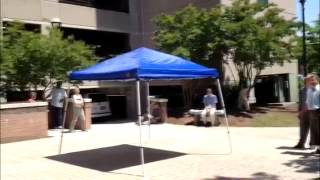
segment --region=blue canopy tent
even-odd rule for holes
[[[70,80],[121,80],[136,81],[137,97],[137,109],[140,132],[140,147],[141,163],[143,168],[144,162],[144,157],[141,134],[141,120],[142,122],[140,99],[140,81],[147,81],[147,87],[149,87],[149,81],[154,80],[173,80],[190,79],[209,78],[213,78],[217,80],[219,95],[221,105],[225,113],[225,107],[220,84],[218,77],[218,71],[215,69],[211,69],[176,56],[170,55],[165,53],[142,47],[104,61],[82,70],[72,72],[69,76]],[[224,115],[227,125],[228,124],[226,113]]]
[[[73,72],[69,75],[71,80],[142,80],[181,79],[187,79],[206,78],[211,77],[215,78],[218,77],[218,73],[216,69],[210,69],[179,57],[167,54],[146,48],[140,48],[130,52],[120,55],[92,66],[86,69],[78,71]]]

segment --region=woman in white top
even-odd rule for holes
[[[79,118],[81,122],[81,128],[84,132],[85,128],[84,127],[85,119],[84,111],[83,109],[84,105],[84,101],[82,95],[80,94],[80,90],[77,88],[75,88],[74,91],[74,95],[72,96],[73,108],[73,117],[70,126],[70,132],[72,132],[73,131],[76,124]]]

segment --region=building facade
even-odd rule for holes
[[[9,21],[20,21],[33,28],[38,28],[41,33],[47,34],[50,27],[52,19],[60,19],[61,23],[61,28],[66,35],[72,35],[77,39],[82,40],[89,44],[96,46],[96,54],[104,59],[142,46],[154,48],[154,43],[151,36],[156,29],[155,25],[152,21],[153,18],[162,13],[172,13],[182,8],[191,3],[196,6],[203,8],[213,7],[218,4],[230,5],[231,0],[1,0],[1,20],[4,24]],[[293,61],[282,66],[275,66],[265,69],[260,76],[261,87],[268,87],[273,90],[275,98],[266,101],[276,102],[297,101],[297,63]],[[87,88],[125,88],[125,90],[118,91],[127,96],[127,106],[128,114],[134,114],[135,105],[133,97],[134,89],[120,83],[110,87],[107,83],[92,82],[87,84]],[[295,17],[295,0],[286,1],[278,0],[256,0],[265,3],[275,3],[285,10],[284,17],[291,18]],[[231,60],[229,64],[224,64],[225,68],[225,76],[231,81],[238,81],[237,74]],[[183,86],[185,82],[179,81],[178,82],[162,83],[155,83],[154,86],[160,86],[166,84],[173,86]],[[105,89],[103,91],[111,91]]]

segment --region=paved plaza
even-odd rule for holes
[[[225,127],[201,127],[163,124],[151,126],[150,140],[147,126],[143,126],[143,142],[145,147],[145,167],[146,179],[157,180],[203,180],[226,179],[285,179],[312,179],[320,177],[320,166],[319,157],[310,154],[311,150],[293,150],[289,148],[297,143],[298,133],[298,128],[231,128],[232,152]],[[96,124],[87,132],[65,133],[61,155],[58,154],[60,135],[59,131],[50,131],[48,138],[5,144],[1,144],[1,179],[8,180],[14,179],[35,180],[68,180],[81,179],[92,180],[96,179],[119,180],[128,180],[143,179],[139,158],[139,133],[138,128],[134,123],[126,122],[116,122],[108,124]]]

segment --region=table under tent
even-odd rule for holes
[[[158,80],[186,80],[191,79],[212,78],[217,81],[217,85],[221,107],[224,113],[224,117],[227,127],[227,131],[229,138],[229,143],[231,144],[229,130],[229,125],[226,113],[220,82],[218,78],[219,74],[217,70],[212,68],[208,68],[185,59],[147,48],[142,47],[134,50],[101,62],[85,69],[72,72],[69,76],[69,80],[83,80],[126,81],[136,81],[137,111],[137,118],[139,123],[140,143],[140,155],[143,177],[144,175],[144,148],[142,142],[141,122],[143,117],[141,113],[140,90],[140,82],[145,81],[147,85],[149,89],[149,81]],[[62,142],[63,138],[61,138],[60,147],[60,154],[61,152]],[[149,100],[149,90],[148,88],[147,93],[148,102]],[[231,147],[230,145],[230,153],[231,151]]]

